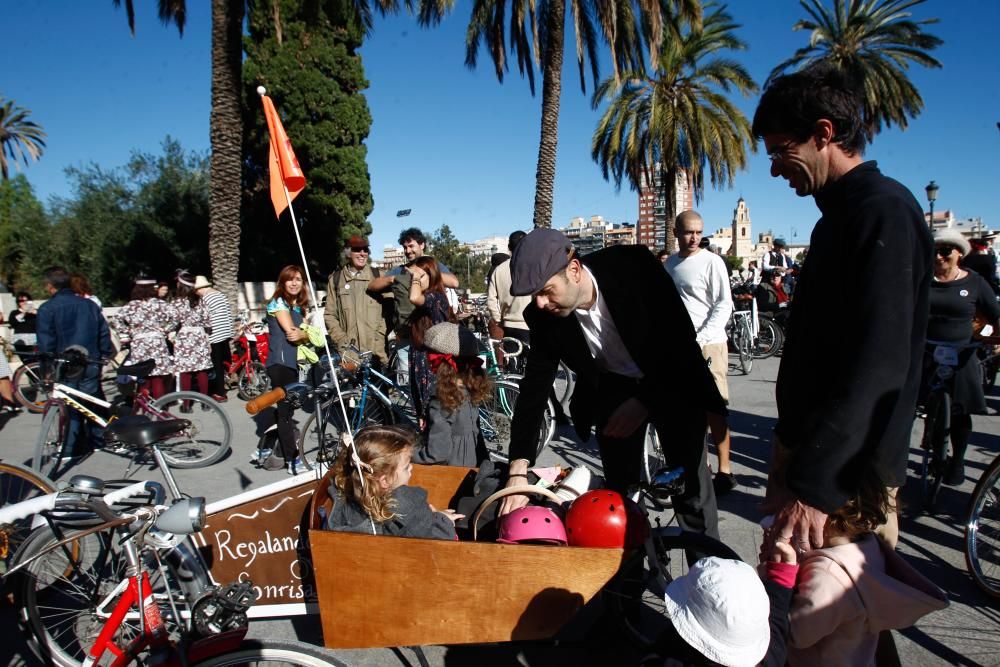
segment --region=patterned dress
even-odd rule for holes
[[[201,301],[193,308],[185,297],[184,299],[175,299],[171,304],[175,318],[181,325],[174,343],[174,372],[184,373],[210,369],[212,366],[211,351],[207,329],[211,326],[210,314],[206,305]]]
[[[143,300],[134,300],[127,303],[116,315],[116,328],[122,340],[131,342],[131,351],[128,359],[128,363],[136,363],[149,359],[154,359],[157,364],[150,375],[169,375],[174,372],[172,359],[167,344],[166,333],[176,328],[177,320],[173,309],[164,301],[154,298]]]
[[[410,381],[411,393],[418,418],[426,420],[429,408],[431,389],[434,379],[434,375],[430,368],[426,348],[410,346]],[[425,303],[416,309],[411,316],[411,322],[423,316],[429,316],[431,326],[448,321],[450,308],[446,294],[442,292],[429,291],[424,293]]]

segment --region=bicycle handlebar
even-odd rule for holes
[[[61,491],[55,493],[44,495],[0,508],[0,525],[12,523],[18,520],[28,518],[41,512],[55,509],[58,499],[71,499],[79,503],[80,497],[73,491]],[[108,506],[112,505],[128,498],[137,496],[150,491],[154,492],[158,497],[162,497],[162,486],[156,481],[141,481],[115,491],[110,492],[99,499]]]
[[[271,406],[285,398],[286,393],[284,388],[278,387],[267,392],[247,402],[245,408],[246,412],[251,416],[256,415],[263,410]]]

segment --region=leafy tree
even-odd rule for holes
[[[666,220],[673,221],[676,216],[676,177],[680,169],[686,171],[696,202],[703,197],[706,170],[713,186],[718,188],[731,185],[737,170],[745,168],[748,150],[756,150],[749,121],[725,95],[734,90],[746,96],[758,88],[742,65],[719,55],[726,51],[746,49],[746,45],[734,33],[738,27],[724,9],[715,6],[699,25],[678,15],[670,18],[670,38],[663,40],[653,73],[625,72],[620,79],[610,78],[602,82],[593,95],[592,103],[595,109],[605,102],[609,103],[599,122],[592,139],[592,157],[600,166],[605,179],[614,179],[617,188],[626,179],[633,189],[639,189],[644,179],[653,182],[654,170],[659,169],[660,180],[666,186]],[[667,233],[667,248],[673,253],[676,248],[676,238]]]
[[[9,180],[9,169],[12,162],[16,167],[19,160],[26,166],[32,161],[38,161],[46,145],[44,139],[46,135],[40,126],[27,119],[31,111],[14,105],[13,101],[0,99],[0,175],[3,181]]]
[[[32,282],[37,277],[32,274],[31,267],[24,266],[23,259],[30,237],[43,237],[49,226],[49,221],[42,204],[35,195],[33,189],[24,174],[19,174],[10,180],[0,180],[0,279],[12,290],[25,289],[29,291],[40,284]]]
[[[490,267],[489,257],[474,256],[460,242],[455,236],[448,225],[444,225],[432,234],[429,240],[429,251],[435,259],[447,265],[459,279],[462,288],[468,288],[473,292],[485,292],[485,277]]]
[[[540,67],[542,74],[542,99],[541,132],[537,165],[534,216],[534,227],[551,227],[561,91],[561,77],[564,53],[566,14],[569,6],[575,31],[575,49],[581,88],[585,93],[585,66],[589,63],[593,82],[598,80],[598,43],[601,38],[608,44],[616,78],[621,70],[641,70],[643,66],[640,36],[644,35],[654,54],[661,44],[664,11],[672,8],[696,24],[700,19],[701,9],[697,0],[511,0],[475,0],[466,38],[466,65],[472,68],[476,67],[480,42],[485,46],[494,64],[497,77],[501,84],[507,68],[507,48],[515,56],[520,74],[527,78],[533,96],[535,92],[534,67]],[[508,46],[505,32],[508,21],[511,33]]]
[[[72,197],[54,200],[48,215],[39,217],[37,205],[21,206],[28,214],[17,219],[15,246],[17,254],[14,270],[18,285],[37,291],[41,289],[41,273],[48,266],[58,264],[86,275],[98,296],[108,304],[120,303],[127,299],[137,273],[163,278],[173,275],[178,267],[204,274],[209,264],[207,249],[209,176],[207,157],[185,152],[178,143],[168,137],[163,143],[163,155],[135,152],[125,167],[106,169],[94,164],[68,169],[66,175],[72,186]]]
[[[906,74],[911,62],[930,68],[941,68],[941,63],[927,53],[944,43],[941,39],[925,32],[923,26],[939,22],[936,18],[913,21],[909,9],[925,2],[919,0],[835,0],[832,10],[818,0],[800,0],[800,4],[811,19],[797,21],[792,30],[810,30],[809,45],[798,50],[792,57],[775,67],[764,86],[782,73],[821,61],[832,63],[857,81],[864,94],[863,119],[869,141],[885,127],[895,124],[905,130],[909,118],[915,118],[923,108],[923,99]]]

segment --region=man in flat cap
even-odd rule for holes
[[[331,339],[336,346],[343,347],[352,342],[363,351],[371,351],[383,365],[388,363],[386,348],[386,327],[384,308],[390,296],[367,291],[372,280],[379,277],[378,271],[369,265],[370,249],[367,238],[355,234],[348,241],[344,250],[345,266],[331,275],[328,281],[324,320]]]
[[[718,537],[716,500],[707,466],[704,440],[706,411],[725,415],[727,411],[697,344],[694,329],[670,277],[648,249],[638,246],[613,246],[579,259],[570,241],[558,231],[538,227],[516,246],[511,261],[511,295],[534,297],[523,313],[531,334],[531,346],[513,420],[510,450],[510,486],[520,483],[534,459],[534,449],[544,407],[561,359],[578,375],[569,411],[578,434],[585,442],[595,426],[607,487],[623,493],[639,479],[642,447],[648,422],[656,427],[669,466],[685,468],[685,492],[672,500],[682,528]],[[500,512],[506,513],[527,503],[526,496],[508,496]]]

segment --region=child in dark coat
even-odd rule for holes
[[[464,516],[450,510],[439,511],[429,504],[426,489],[407,485],[412,472],[411,454],[416,443],[416,435],[410,430],[393,426],[370,426],[360,430],[353,439],[360,463],[353,460],[351,446],[343,446],[333,466],[334,474],[329,493],[334,502],[326,527],[332,530],[383,535],[456,540],[454,521]]]

